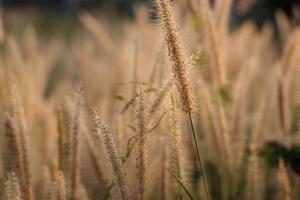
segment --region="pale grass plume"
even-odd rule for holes
[[[6,179],[4,186],[5,190],[4,200],[22,200],[22,194],[21,190],[20,181],[18,177],[14,172],[10,172],[7,176],[7,181]]]
[[[168,153],[169,153],[168,158],[169,156],[169,168],[180,180],[184,180],[182,178],[183,163],[182,162],[183,155],[182,134],[179,120],[178,111],[176,108],[176,106],[174,98],[171,93],[169,97],[170,98],[169,113],[169,122],[170,130],[168,135],[167,138],[169,150]],[[180,188],[178,184],[172,181],[169,185],[169,190],[168,190],[171,194],[172,198],[182,198]]]
[[[284,200],[289,200],[293,199],[292,196],[292,192],[291,185],[287,169],[285,164],[283,160],[281,159],[280,158],[279,164],[279,168],[278,177],[280,190],[281,194],[281,198]]]
[[[207,36],[209,39],[210,54],[210,58],[212,62],[212,76],[214,79],[213,81],[218,89],[222,88],[227,86],[227,82],[228,82],[226,74],[226,70],[221,45],[221,40],[219,32],[219,29],[217,29],[215,21],[213,16],[212,15],[212,11],[210,7],[210,4],[208,0],[203,0],[201,4],[203,18],[205,21]]]
[[[181,165],[180,159],[182,158],[182,147],[183,149],[182,142],[182,137],[181,128],[175,102],[174,98],[171,93],[170,98],[169,118],[169,123],[171,128],[169,133],[169,137],[168,139],[170,143],[170,153],[171,169],[174,169],[174,172],[180,179],[181,175],[181,169],[180,165]]]
[[[23,160],[24,180],[24,187],[25,191],[24,191],[26,199],[31,200],[33,199],[33,190],[31,173],[29,157],[28,153],[28,149],[27,144],[28,146],[27,137],[25,134],[27,134],[27,132],[25,133],[21,131],[20,134],[20,141]]]
[[[142,88],[142,86],[139,90],[138,95],[136,102],[136,125],[137,129],[136,133],[138,138],[137,150],[136,163],[137,176],[138,192],[139,199],[143,200],[145,198],[146,182],[146,178],[147,156],[147,139],[146,128],[145,123],[146,125],[146,119],[144,97],[144,92]]]
[[[114,175],[118,189],[123,200],[127,200],[130,199],[128,186],[121,160],[120,161],[119,155],[113,135],[112,131],[109,126],[105,123],[100,115],[98,108],[93,108],[93,118],[95,129],[95,133],[103,143],[105,145],[107,153],[108,154]]]
[[[187,63],[186,59],[183,54],[180,41],[177,33],[173,17],[171,11],[170,0],[156,0],[156,4],[161,18],[161,25],[164,33],[169,55],[169,59],[171,63],[173,74],[179,95],[182,109],[188,116],[191,127],[193,139],[198,160],[202,175],[204,188],[205,188],[205,193],[206,199],[210,199],[209,191],[204,170],[203,162],[200,154],[199,147],[191,115],[195,110],[189,80],[187,74]]]
[[[77,172],[76,166],[78,162],[77,158],[73,159],[74,153],[73,149],[74,147],[73,143],[74,137],[74,124],[75,126],[74,117],[74,100],[68,98],[66,102],[65,101],[63,106],[57,108],[56,112],[57,120],[57,139],[58,165],[56,170],[61,171],[64,175],[66,186],[66,196],[69,198],[71,195],[72,190],[76,191],[71,188],[78,184],[73,184],[72,181],[77,180],[76,176]],[[75,173],[75,177],[70,175]],[[75,162],[75,166],[71,165]]]
[[[83,96],[83,92],[81,86],[77,86],[73,94],[74,96],[74,110],[71,122],[70,123],[70,128],[71,146],[70,167],[71,180],[70,197],[73,199],[77,199],[78,184],[80,183],[80,157],[79,153],[80,147],[79,138],[81,134],[82,120],[82,112],[84,101]]]
[[[299,51],[300,43],[299,37],[300,35],[300,29],[296,29],[292,34],[289,39],[284,51],[283,54],[281,61],[282,68],[282,74],[280,78],[279,77],[278,90],[278,102],[279,108],[280,124],[282,129],[283,135],[287,133],[289,133],[288,132],[290,128],[291,118],[290,120],[291,112],[289,106],[290,97],[290,93],[289,88],[290,88],[291,76],[294,71],[297,64],[296,60],[299,60],[299,57],[297,53]]]
[[[41,194],[39,194],[40,198],[45,199],[52,198],[54,189],[51,173],[48,166],[44,165],[43,168],[42,178],[41,183],[42,181],[41,187]]]
[[[47,189],[45,199],[48,200],[56,200],[58,196],[56,185],[54,181],[51,181],[48,186]]]
[[[66,200],[67,198],[67,194],[65,182],[63,173],[59,170],[55,169],[53,173],[53,176],[52,174],[48,168],[48,167],[45,166],[44,169],[44,174],[43,189],[44,187],[43,199],[48,200]]]
[[[174,77],[178,92],[180,97],[182,110],[187,113],[191,113],[194,111],[193,100],[189,80],[187,74],[187,63],[186,59],[183,54],[181,44],[176,29],[174,20],[171,11],[170,0],[156,0],[156,4],[161,18],[161,25],[164,33],[165,39],[167,45],[169,57],[171,63],[173,75]]]
[[[21,96],[18,89],[15,86],[12,90],[11,103],[11,113],[14,125],[15,137],[15,141],[18,146],[20,153],[20,167],[21,183],[23,195],[25,200],[31,200],[34,198],[33,195],[33,190],[31,173],[29,157],[28,153],[28,143],[27,139],[28,135],[28,127],[26,118],[24,108],[21,102]]]
[[[8,159],[12,161],[12,163],[9,163],[8,167],[7,165],[8,170],[12,170],[16,172],[18,175],[22,177],[23,174],[22,165],[21,150],[19,142],[19,138],[17,134],[16,123],[11,116],[12,115],[6,114],[4,121],[4,128],[5,138],[7,142],[7,147],[9,154]]]
[[[64,149],[65,137],[64,139],[65,133],[65,126],[63,109],[60,107],[59,106],[56,110],[57,120],[57,124],[58,142],[58,168],[61,170],[65,169],[64,168],[64,160],[65,154]]]
[[[54,173],[54,179],[55,185],[57,192],[57,200],[67,200],[67,196],[66,185],[64,176],[63,172],[59,170],[55,170]]]
[[[250,200],[254,198],[255,199],[259,199],[259,188],[258,190],[259,182],[259,171],[258,173],[259,167],[258,162],[257,149],[256,144],[254,144],[250,146],[250,152],[247,176],[247,199]]]

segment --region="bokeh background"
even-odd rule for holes
[[[76,200],[95,199],[120,199],[114,183],[113,169],[106,154],[107,144],[95,134],[96,117],[92,115],[90,107],[97,105],[101,114],[115,132],[109,137],[115,137],[117,146],[121,152],[114,157],[122,159],[122,164],[128,177],[129,187],[134,193],[137,185],[146,180],[147,190],[144,199],[181,199],[181,190],[166,170],[168,166],[180,176],[184,182],[196,197],[204,197],[201,174],[196,162],[196,156],[190,134],[190,124],[180,110],[178,95],[172,90],[173,82],[169,80],[170,60],[164,46],[165,42],[153,0],[0,0],[0,134],[0,157],[0,197],[4,192],[1,183],[6,183],[6,177],[14,177],[10,172],[21,173],[21,183],[24,197],[33,187],[33,195],[40,199],[63,200],[52,196],[44,199],[50,193],[56,195],[60,188],[51,186],[60,182],[55,174],[65,179],[68,199]],[[197,111],[193,116],[210,183],[213,200],[227,199],[263,200],[300,199],[300,146],[300,97],[299,93],[300,61],[299,55],[300,43],[300,30],[298,26],[300,19],[299,0],[235,0],[229,9],[220,9],[225,1],[210,1],[212,8],[197,5],[198,12],[194,12],[189,0],[173,0],[172,9],[185,55],[197,106]],[[147,129],[151,134],[148,147],[149,165],[136,166],[136,158],[146,157],[138,154],[144,146],[139,144],[139,149],[134,149],[130,139],[137,137],[139,111],[152,104],[157,106]],[[223,69],[228,81],[215,86],[218,69]],[[17,126],[17,134],[29,140],[13,141],[11,127]],[[16,167],[13,163],[20,157],[27,170]],[[21,156],[16,155],[14,147],[6,146],[13,143],[24,152]],[[136,103],[137,97],[145,96],[145,102]],[[145,167],[149,178],[144,178],[144,173],[140,173]],[[161,91],[166,91],[161,99],[157,98]],[[139,191],[137,195],[143,197],[144,193]],[[192,0],[198,4],[204,0]],[[176,141],[181,141],[181,130],[182,126],[182,144]],[[145,92],[137,91],[144,87]],[[24,200],[33,200],[29,197]]]
[[[0,6],[5,9],[12,9],[18,8],[24,11],[29,11],[54,12],[64,14],[76,13],[83,10],[97,10],[101,13],[112,13],[120,16],[127,17],[134,19],[134,7],[144,4],[147,4],[151,6],[151,0],[0,0]],[[246,19],[250,19],[254,20],[257,24],[261,25],[265,20],[273,22],[274,17],[276,10],[281,10],[290,16],[292,15],[292,6],[299,5],[300,0],[234,0],[232,11],[232,23],[235,25],[240,23]],[[185,0],[179,0],[183,2],[182,4],[182,9],[185,9],[184,4]],[[211,0],[211,4],[214,4],[214,0]]]

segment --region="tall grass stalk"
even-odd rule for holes
[[[144,96],[144,92],[142,88],[140,88],[138,93],[139,95],[138,96],[136,108],[136,121],[138,141],[137,148],[136,166],[137,172],[137,178],[139,195],[141,200],[143,200],[145,195],[145,191],[146,187],[145,188],[146,182],[146,172],[147,152],[147,139],[145,123],[145,111]]]
[[[160,14],[161,18],[161,24],[165,37],[168,49],[169,57],[172,67],[173,74],[176,84],[178,93],[180,97],[181,105],[182,110],[188,115],[189,119],[192,129],[193,138],[197,154],[198,161],[200,165],[201,170],[203,174],[203,180],[205,188],[206,199],[210,199],[209,194],[208,188],[204,171],[203,162],[200,155],[198,144],[191,115],[192,112],[194,111],[193,100],[191,93],[189,82],[186,71],[187,65],[186,61],[182,52],[181,46],[176,30],[175,25],[171,11],[171,7],[169,1],[170,0],[156,0],[156,4]]]
[[[121,161],[119,157],[117,148],[113,137],[112,132],[108,125],[104,122],[100,115],[98,108],[94,108],[93,111],[93,118],[95,126],[96,135],[102,140],[103,140],[103,144],[105,145],[107,153],[108,153],[110,161],[116,181],[116,183],[121,195],[122,200],[129,200],[130,198],[128,190],[128,187],[123,168]]]

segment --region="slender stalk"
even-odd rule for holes
[[[188,196],[190,200],[194,200],[193,196],[192,195],[185,186],[182,182],[171,170],[167,168],[168,171],[177,182],[184,190]]]
[[[191,113],[188,113],[190,123],[192,130],[193,138],[197,154],[198,159],[200,166],[201,171],[203,176],[203,181],[206,195],[206,199],[209,200],[210,200],[209,192],[208,187],[207,181],[206,181],[207,179],[204,171],[203,162],[201,158],[200,152],[199,150],[199,146],[197,141],[195,132],[193,123],[191,115]]]

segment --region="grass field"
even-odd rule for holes
[[[136,21],[121,20],[85,12],[73,17],[43,16],[23,13],[19,10],[1,13],[0,30],[0,200],[100,200],[104,199],[143,200],[161,199],[262,200],[285,200],[300,199],[300,83],[300,29],[281,12],[276,15],[278,29],[276,33],[271,25],[267,24],[260,31],[252,23],[246,23],[232,32],[228,25],[231,1],[218,1],[214,10],[209,7],[208,0],[203,0],[199,6],[195,0],[179,1],[155,0],[157,19],[151,19],[145,7],[136,8]]]

